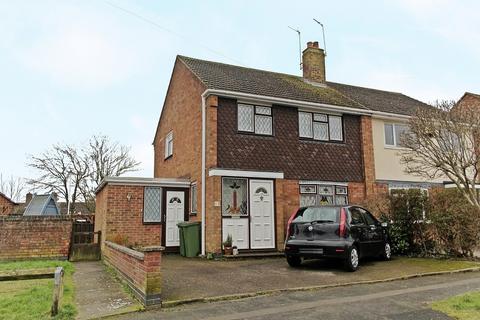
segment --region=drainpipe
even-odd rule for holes
[[[204,256],[206,255],[206,245],[205,241],[206,237],[205,233],[206,229],[206,176],[206,99],[208,95],[208,90],[205,90],[201,97],[202,101],[202,143],[201,168],[202,172],[201,181],[201,217],[201,255]]]

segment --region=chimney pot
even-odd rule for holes
[[[318,41],[312,42],[311,41],[307,43],[307,48],[303,52],[302,56],[303,78],[311,81],[324,84],[326,82],[325,63],[325,54],[323,49],[319,48]]]

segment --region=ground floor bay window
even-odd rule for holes
[[[305,182],[300,182],[300,207],[309,206],[332,205],[348,205],[348,188],[346,184],[323,183],[311,181]]]
[[[222,239],[225,240],[230,234],[233,240],[233,245],[240,249],[275,249],[274,188],[274,180],[228,177],[222,177],[221,209],[222,213]]]

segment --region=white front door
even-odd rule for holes
[[[274,206],[273,181],[269,180],[250,180],[250,229],[251,249],[264,249],[275,248],[274,217]]]
[[[167,191],[166,194],[166,242],[165,246],[169,247],[174,246],[179,246],[179,231],[177,225],[177,223],[184,221],[185,211],[185,192],[181,191]]]

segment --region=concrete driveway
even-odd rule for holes
[[[125,315],[118,319],[137,319],[141,320],[158,319],[197,319],[220,320],[261,319],[271,320],[278,319],[314,319],[337,320],[347,319],[370,320],[380,319],[385,320],[412,320],[451,319],[444,314],[431,310],[430,304],[434,301],[467,292],[480,290],[480,278],[478,272],[463,273],[435,276],[373,284],[367,284],[310,291],[290,292],[233,301],[226,301],[204,304],[192,304],[179,307]]]
[[[315,260],[306,261],[299,269],[290,268],[284,258],[275,258],[223,261],[212,261],[196,258],[184,258],[177,255],[165,255],[162,261],[163,284],[162,291],[162,298],[164,302],[230,295],[238,295],[296,288],[340,284],[387,279],[432,272],[449,271],[480,266],[479,263],[464,261],[406,258],[396,258],[387,262],[374,260],[362,261],[360,269],[353,273],[343,271],[341,263],[335,261]]]

